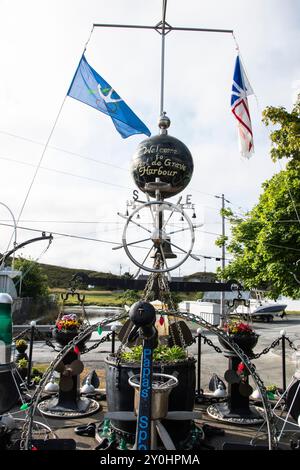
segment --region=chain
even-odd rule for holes
[[[53,360],[44,374],[38,386],[32,396],[28,406],[29,406],[22,430],[20,441],[20,450],[29,450],[32,432],[33,418],[38,403],[45,384],[57,366],[66,354],[72,349],[81,341],[85,339],[91,333],[101,327],[109,323],[120,320],[126,317],[125,312],[103,320],[95,324],[89,326],[82,331],[60,351],[54,360]]]
[[[151,273],[147,281],[144,291],[144,298],[146,302],[151,298],[154,284],[155,280],[157,280],[159,291],[159,300],[163,303],[169,306],[171,311],[175,311],[175,307],[173,302],[169,288],[168,283],[164,274],[160,273]],[[180,340],[182,346],[185,347],[185,344],[181,329],[180,328],[177,323],[176,317],[174,317],[175,322]],[[170,332],[173,344],[176,345],[176,340],[174,334],[173,328],[170,328]],[[155,267],[160,267],[160,260],[158,259],[156,263]]]
[[[253,355],[253,359],[257,359],[261,357],[262,355],[266,354],[272,349],[279,345],[282,338],[277,338],[279,339],[274,340],[269,347],[267,347],[264,349],[259,353]]]
[[[110,332],[105,335],[105,336],[88,348],[85,348],[81,353],[82,355],[87,353],[98,348],[101,344],[108,340],[108,339],[112,334],[112,332]]]
[[[13,340],[14,342],[21,338],[24,338],[27,333],[31,330],[31,327],[30,327],[28,328],[27,328],[14,337],[13,336]]]
[[[298,348],[294,346],[293,342],[286,336],[284,338],[288,341],[290,348],[296,351],[298,351]],[[283,341],[283,337],[281,338]]]
[[[213,344],[213,342],[204,335],[200,333],[201,334],[197,335],[204,339],[204,344],[209,344],[207,345],[211,347],[218,353],[222,353],[222,350],[217,346]]]
[[[171,312],[176,312],[175,306],[173,301],[166,276],[164,274],[160,274],[158,278],[158,284],[160,293],[164,302],[169,306],[170,306]],[[182,348],[186,349],[186,345],[182,331],[179,324],[178,324],[176,315],[173,316],[174,319],[174,323],[179,336],[180,341]],[[171,327],[171,335],[174,346],[176,343],[174,333]]]
[[[258,353],[253,356],[254,359],[257,359],[264,354],[266,354],[272,349],[279,345],[282,340],[283,342],[283,339],[287,340],[288,343],[290,348],[296,351],[298,351],[297,347],[295,347],[293,343],[288,337],[284,336],[284,337],[282,336],[272,342],[270,346],[265,348],[262,352]]]

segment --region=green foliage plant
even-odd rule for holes
[[[179,361],[186,360],[187,356],[185,349],[175,345],[176,346],[169,347],[165,345],[160,344],[153,352],[153,362],[162,362],[166,363]],[[133,363],[134,362],[141,362],[142,352],[143,349],[141,345],[133,347],[130,351],[125,351],[121,353],[121,359],[125,362]]]
[[[17,362],[17,364],[18,368],[22,369],[26,369],[28,366],[28,360],[24,358],[23,358],[21,359]]]
[[[16,343],[16,347],[17,349],[20,348],[26,349],[28,345],[27,341],[23,339],[18,339],[20,340],[16,340],[15,345]]]

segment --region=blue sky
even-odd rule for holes
[[[261,189],[261,183],[280,169],[269,158],[269,131],[261,124],[261,111],[268,105],[292,107],[293,97],[300,84],[299,43],[300,6],[298,0],[254,0],[250,3],[243,0],[180,1],[168,0],[167,21],[173,26],[234,29],[249,80],[258,98],[249,97],[254,136],[255,154],[249,162],[239,156],[235,121],[230,111],[230,91],[236,52],[233,36],[220,34],[171,32],[166,38],[165,110],[171,119],[170,133],[184,142],[193,154],[195,168],[193,178],[183,195],[192,194],[199,222],[205,224],[196,233],[195,253],[217,257],[221,252],[213,243],[220,229],[219,200],[213,197],[224,193],[234,210],[249,209],[257,202]],[[0,201],[8,205],[17,217],[43,149],[73,76],[93,23],[122,23],[155,25],[161,20],[161,0],[129,0],[50,0],[0,0],[0,44],[1,50],[0,103],[0,153],[1,171]],[[145,137],[140,135],[123,140],[116,131],[109,118],[77,101],[67,98],[22,215],[20,225],[45,230],[116,241],[121,241],[123,222],[116,214],[124,209],[135,187],[129,172],[131,158],[138,144]],[[159,113],[160,35],[153,31],[102,29],[94,30],[86,52],[87,60],[117,91],[155,135]],[[41,262],[117,273],[134,268],[124,253],[111,251],[109,245],[57,236]],[[203,258],[200,262],[188,261],[180,270],[184,274],[204,269]],[[11,234],[11,229],[0,226],[0,252],[5,250]],[[37,257],[46,245],[36,244],[21,251],[26,256]],[[0,220],[10,224],[9,212],[0,207]],[[31,238],[33,234],[19,229],[18,241]],[[218,263],[207,260],[206,269],[215,269]]]

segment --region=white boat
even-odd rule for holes
[[[272,321],[274,316],[285,316],[285,310],[287,304],[275,301],[265,299],[260,291],[242,291],[239,298],[236,292],[224,292],[225,304],[225,311],[226,315],[239,316],[244,319],[261,319],[264,321]],[[183,301],[178,306],[180,311],[192,313],[202,318],[212,324],[217,325],[220,323],[220,314],[221,292],[206,292],[203,297],[204,298],[196,301]]]

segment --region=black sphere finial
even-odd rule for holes
[[[144,301],[138,301],[131,306],[129,313],[129,317],[133,324],[139,327],[144,327],[142,326],[150,325],[154,323],[156,318],[156,314],[154,306],[148,302]]]

